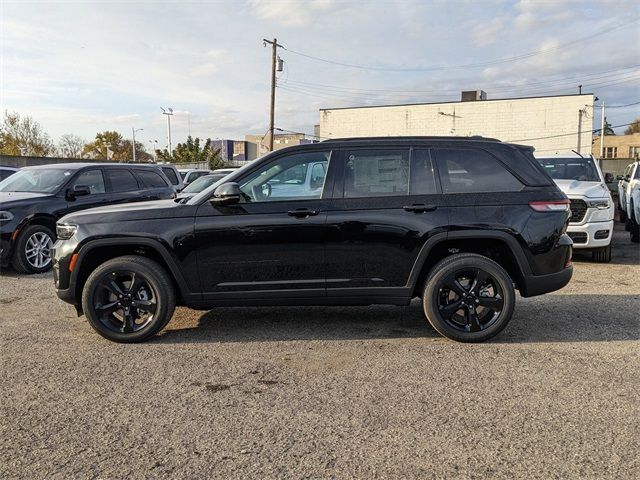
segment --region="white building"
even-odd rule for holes
[[[584,154],[591,154],[594,94],[584,94],[487,100],[483,91],[463,92],[463,102],[430,103],[326,109],[320,109],[320,137],[326,138],[366,137],[373,136],[470,136],[477,135],[495,138],[505,141],[535,146],[537,154],[550,155],[557,153],[568,153],[574,150]]]

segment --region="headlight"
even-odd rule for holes
[[[587,201],[588,208],[607,209],[610,207],[609,200],[607,199],[600,199],[598,200],[593,200]]]
[[[77,225],[70,225],[62,224],[64,225],[57,224],[56,229],[57,239],[65,240],[70,238],[74,235],[77,230]]]
[[[11,212],[5,211],[0,211],[0,222],[4,222],[12,220],[14,217],[14,216]]]

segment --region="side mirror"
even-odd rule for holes
[[[614,177],[612,173],[608,172],[606,172],[604,176],[605,180],[605,183],[610,183],[614,181]]]
[[[241,193],[240,188],[238,184],[234,182],[231,182],[220,185],[214,192],[213,195],[210,199],[210,203],[217,205],[228,205],[235,204],[239,202],[241,197]]]
[[[90,195],[91,193],[89,186],[83,185],[76,185],[71,189],[67,190],[67,195],[68,199],[73,200],[78,197],[83,196]]]
[[[621,181],[619,180],[623,180],[624,177],[621,175],[617,175],[616,178],[616,180]]]

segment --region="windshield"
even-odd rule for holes
[[[73,171],[66,169],[50,169],[39,168],[35,169],[23,169],[4,180],[0,184],[0,192],[20,192],[43,193],[55,193],[71,176]]]
[[[198,193],[211,185],[226,176],[226,174],[219,174],[217,175],[208,175],[198,178],[195,180],[182,190],[182,192],[187,193]]]
[[[598,182],[601,180],[596,167],[592,158],[588,157],[584,158],[543,158],[537,159],[551,177],[555,180],[573,180]]]

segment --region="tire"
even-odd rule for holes
[[[157,263],[145,257],[132,255],[114,258],[102,264],[93,271],[85,283],[82,294],[82,304],[83,310],[92,328],[103,337],[115,342],[124,343],[134,343],[143,341],[153,336],[168,324],[175,310],[175,298],[174,285],[166,270]]]
[[[625,211],[620,208],[619,211],[619,218],[621,223],[625,223],[627,219],[627,216]]]
[[[425,284],[422,300],[424,313],[434,329],[444,336],[455,341],[473,343],[484,341],[495,336],[504,329],[512,317],[515,304],[515,293],[512,280],[504,269],[491,259],[477,254],[463,253],[449,256],[437,263],[432,269]],[[479,277],[481,284],[476,284]]]
[[[599,263],[607,263],[611,261],[611,244],[607,245],[609,246],[599,248],[592,251],[592,261]]]
[[[51,247],[55,241],[55,233],[48,227],[41,225],[29,225],[20,232],[16,241],[12,264],[15,270],[20,273],[32,274],[45,272],[51,269],[52,265],[52,260],[50,254]]]

